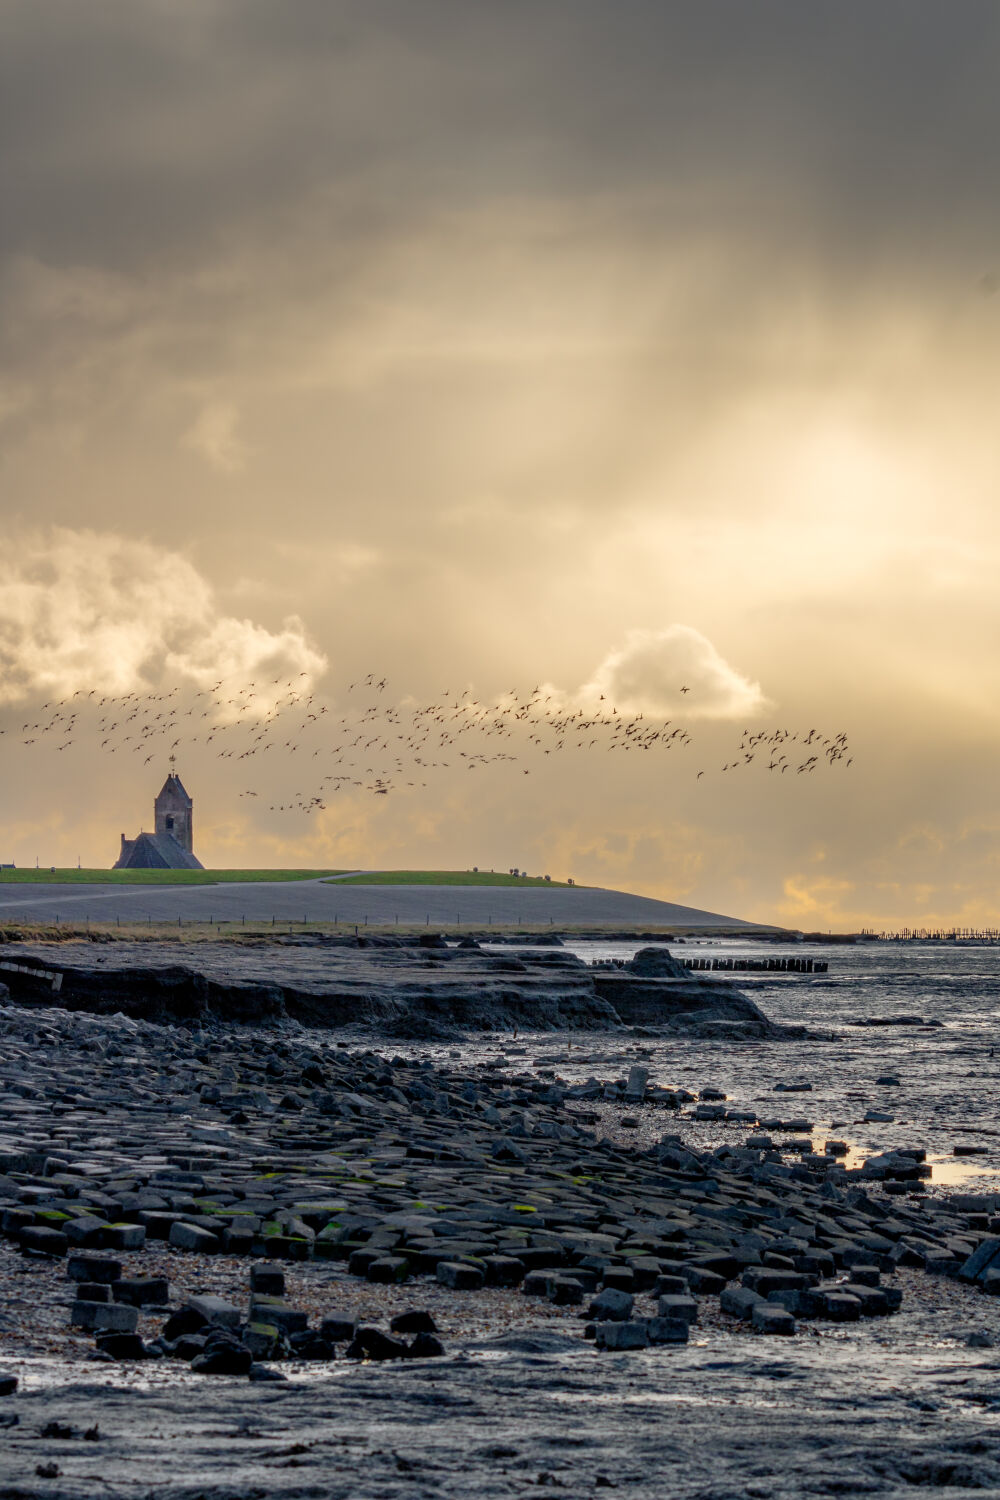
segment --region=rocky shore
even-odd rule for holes
[[[916,1146],[845,1167],[843,1142],[818,1140],[793,1109],[764,1118],[734,1108],[707,1082],[651,1075],[643,1064],[576,1083],[520,1060],[513,1046],[480,1068],[351,1044],[280,1016],[265,1027],[216,1022],[205,1009],[185,1026],[101,1014],[94,990],[87,1010],[52,1005],[52,991],[0,1009],[0,1494],[166,1496],[520,1494],[526,1485],[698,1496],[906,1492],[909,1484],[986,1488],[1000,1482],[993,1346],[1000,1341],[1000,1199],[927,1193],[928,1168]],[[624,980],[670,987],[663,956],[645,956]],[[962,1386],[945,1430],[926,1423],[949,1380]],[[68,989],[103,970],[74,960],[58,968]],[[711,1413],[712,1436],[681,1420],[687,1403]],[[708,1147],[703,1134],[719,1122],[732,1142]],[[816,1449],[819,1412],[833,1449]],[[860,1408],[879,1425],[859,1439]],[[926,1351],[901,1370],[899,1351]]]
[[[571,952],[555,947],[489,952],[471,938],[453,946],[434,934],[417,940],[325,937],[212,942],[4,944],[0,948],[0,980],[19,1004],[50,1004],[54,998],[65,1008],[163,1022],[223,1021],[256,1024],[291,1019],[308,1026],[339,1028],[356,1023],[399,1038],[429,1038],[497,1030],[609,1030],[643,1024],[684,1034],[739,1039],[804,1034],[792,1028],[777,1028],[732,982],[709,975],[693,975],[665,949],[645,948],[627,970],[590,968]]]

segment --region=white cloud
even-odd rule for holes
[[[747,679],[725,660],[707,638],[691,626],[676,624],[659,631],[637,629],[629,632],[623,645],[609,652],[579,693],[587,703],[601,700],[627,713],[673,714],[683,712],[687,718],[740,719],[758,714],[768,706],[759,684]]]
[[[310,642],[302,621],[288,617],[278,631],[223,612],[208,581],[181,555],[105,533],[59,529],[27,538],[0,560],[0,703],[21,701],[38,693],[65,697],[80,689],[115,695],[147,688],[165,679],[189,681],[205,689],[221,678],[239,686],[258,677],[296,679],[300,687],[309,686],[326,670],[326,659]],[[271,704],[264,691],[254,700],[256,710],[265,713]]]
[[[183,444],[203,457],[214,470],[228,476],[241,472],[246,464],[248,449],[239,434],[240,411],[232,401],[215,400],[205,404],[182,439]]]

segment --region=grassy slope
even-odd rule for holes
[[[338,873],[330,870],[186,870],[140,869],[131,870],[81,869],[73,867],[66,869],[0,869],[0,883],[33,884],[97,884],[146,885],[211,885],[223,883],[251,883],[307,880]]]
[[[565,886],[565,882],[547,881],[539,877],[515,877],[505,873],[479,871],[378,871],[347,876],[334,882],[338,885],[397,886],[425,885],[432,886],[482,886],[486,887]]]

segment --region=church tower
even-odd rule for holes
[[[142,832],[134,839],[129,840],[122,833],[119,857],[113,869],[203,869],[202,863],[193,855],[193,802],[176,773],[172,769],[154,802],[155,833]]]
[[[171,771],[154,802],[155,835],[169,834],[189,855],[193,852],[193,802],[176,773]]]

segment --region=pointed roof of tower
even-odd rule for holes
[[[176,773],[171,772],[168,776],[156,799],[158,801],[165,797],[180,797],[187,806],[193,806],[193,802]]]

